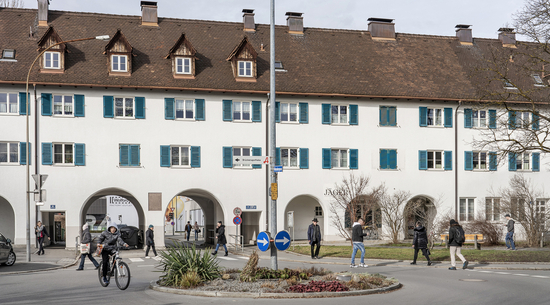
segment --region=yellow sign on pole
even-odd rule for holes
[[[271,199],[273,200],[277,200],[278,196],[278,188],[277,183],[271,183]]]

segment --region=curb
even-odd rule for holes
[[[207,297],[234,298],[275,298],[279,299],[300,298],[313,298],[336,297],[341,297],[365,295],[384,293],[399,289],[403,286],[400,282],[395,283],[387,287],[367,290],[350,291],[340,292],[329,292],[307,293],[265,293],[235,292],[213,291],[204,291],[188,290],[159,286],[156,279],[150,282],[149,288],[155,291],[183,295]]]
[[[73,266],[77,263],[80,258],[77,258],[71,263],[64,265],[49,268],[41,269],[25,270],[12,272],[0,273],[0,275],[12,275],[17,274],[32,273],[46,271],[50,271],[54,270],[63,269]]]

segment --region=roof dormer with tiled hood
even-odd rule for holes
[[[195,79],[195,61],[197,58],[195,57],[196,51],[192,44],[186,37],[183,32],[180,37],[175,44],[170,50],[168,55],[164,58],[171,59],[172,63],[172,73],[174,78],[179,79]]]
[[[236,81],[249,82],[256,82],[257,74],[257,65],[256,61],[257,57],[257,53],[249,41],[246,35],[242,40],[234,49],[226,60],[231,62],[232,71]]]
[[[64,43],[54,46],[48,50],[41,56],[40,61],[40,73],[63,73],[65,60],[64,56],[66,49],[65,43]],[[42,37],[38,42],[38,52],[42,52],[52,46],[63,41],[54,29],[53,27],[49,27],[46,31]]]
[[[129,43],[120,29],[119,29],[109,42],[105,47],[104,53],[108,56],[109,69],[108,71],[110,76],[131,76],[132,68],[132,47]]]

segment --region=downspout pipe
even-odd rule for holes
[[[454,216],[456,221],[458,218],[458,157],[458,111],[462,103],[459,99],[458,104],[458,105],[455,110],[455,127],[454,125],[455,133],[455,165],[455,186],[454,184],[455,192],[455,216]]]

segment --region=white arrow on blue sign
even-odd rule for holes
[[[259,250],[263,252],[267,251],[270,247],[270,240],[271,240],[270,236],[268,232],[260,232],[257,237],[257,245]]]
[[[288,231],[284,230],[278,232],[275,237],[275,246],[278,250],[283,251],[287,250],[289,248],[290,244],[290,235]]]

